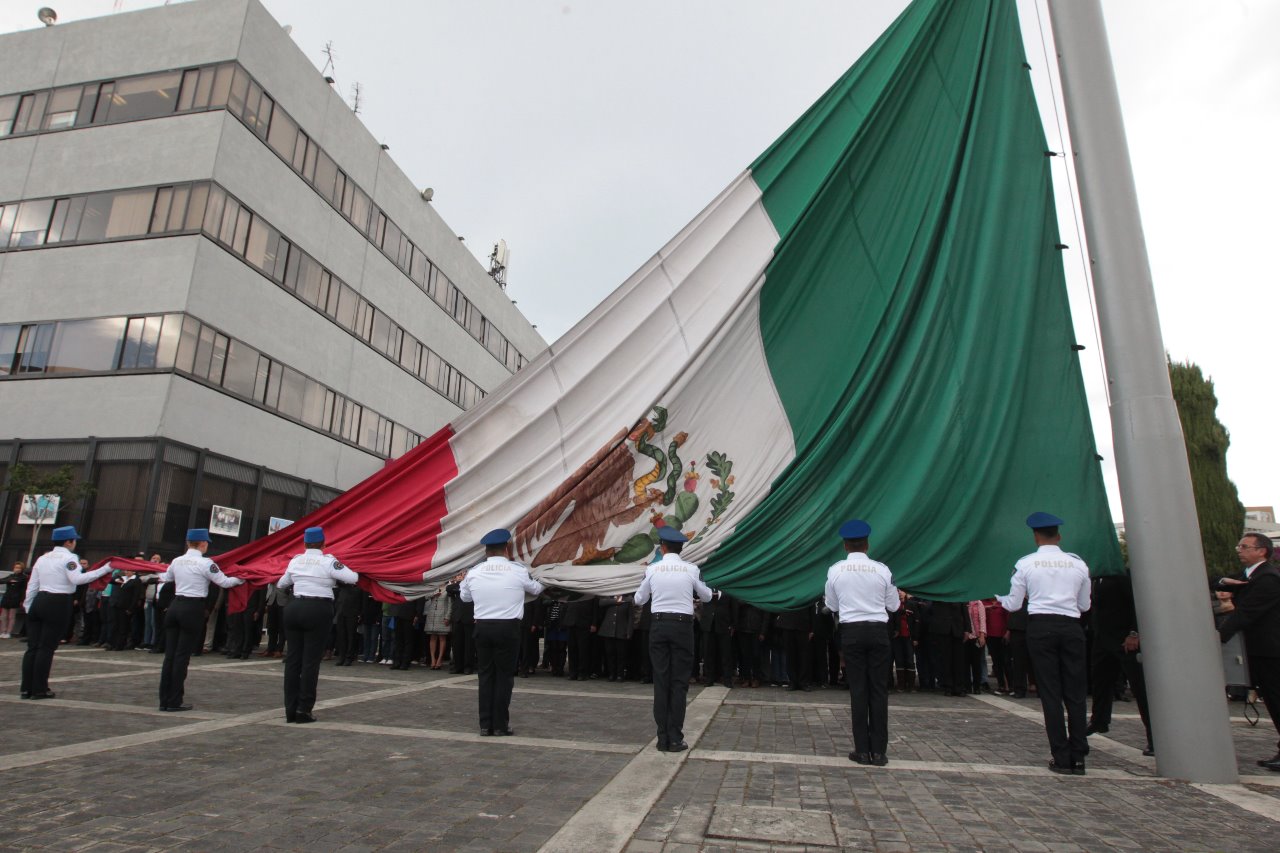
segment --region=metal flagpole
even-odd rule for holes
[[[1113,436],[1139,626],[1158,772],[1166,777],[1213,783],[1235,783],[1238,775],[1227,707],[1219,641],[1214,628],[1186,449],[1171,387],[1111,56],[1099,0],[1048,0],[1095,286],[1097,309],[1110,391]]]

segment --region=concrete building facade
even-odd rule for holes
[[[183,529],[208,525],[214,505],[239,511],[238,533],[215,539],[218,551],[267,533],[270,517],[296,519],[410,449],[507,379],[547,345],[258,0],[201,0],[0,36],[0,477],[20,461],[46,471],[68,463],[98,491],[58,513],[57,522],[82,524],[87,553],[178,549]],[[4,562],[25,551],[30,528],[19,525],[20,496],[0,493]]]

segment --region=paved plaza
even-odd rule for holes
[[[53,663],[54,701],[21,701],[17,696],[22,643],[0,639],[0,850],[236,850],[625,851],[830,850],[929,851],[1274,850],[1280,847],[1280,776],[1253,765],[1274,752],[1275,731],[1266,718],[1252,728],[1232,706],[1242,786],[1199,786],[1158,779],[1153,760],[1142,756],[1143,730],[1132,706],[1122,705],[1107,737],[1092,737],[1087,777],[1051,775],[1038,702],[987,696],[950,699],[921,693],[891,695],[889,767],[854,766],[846,692],[708,687],[691,689],[686,753],[659,753],[653,748],[650,692],[646,684],[556,680],[544,674],[517,680],[510,738],[480,737],[477,730],[475,678],[417,668],[404,673],[376,665],[323,666],[315,725],[284,724],[279,660],[194,657],[186,693],[196,710],[178,715],[156,710],[160,656],[65,646]]]

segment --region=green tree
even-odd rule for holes
[[[32,497],[31,509],[36,521],[31,530],[31,540],[27,557],[27,565],[31,564],[40,530],[45,524],[56,524],[56,514],[49,498],[59,497],[58,511],[65,510],[70,503],[93,493],[96,489],[89,483],[77,482],[74,468],[70,465],[65,465],[53,472],[40,473],[29,465],[19,463],[10,472],[6,488],[10,494]]]
[[[1230,443],[1229,431],[1217,418],[1217,401],[1212,380],[1205,378],[1199,366],[1191,362],[1169,363],[1172,391],[1178,410],[1186,445],[1207,572],[1212,579],[1238,570],[1234,547],[1243,531],[1245,511],[1234,484],[1226,473],[1226,453]]]

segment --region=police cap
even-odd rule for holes
[[[52,531],[52,541],[57,542],[72,540],[77,540],[80,538],[78,533],[74,526],[64,526],[56,528]]]
[[[865,521],[858,519],[853,519],[842,524],[838,531],[841,538],[848,540],[869,538],[871,531],[870,525]]]
[[[305,529],[303,538],[304,544],[311,544],[320,543],[325,541],[325,536],[323,528],[319,526],[311,527]]]
[[[510,531],[506,529],[495,529],[485,534],[480,541],[481,545],[487,547],[507,544],[512,538]]]
[[[194,528],[188,530],[186,534],[186,541],[191,542],[209,542],[210,538],[209,531],[204,528]]]
[[[1026,518],[1026,525],[1032,529],[1036,529],[1054,527],[1064,524],[1063,520],[1052,514],[1044,512],[1034,512]]]

